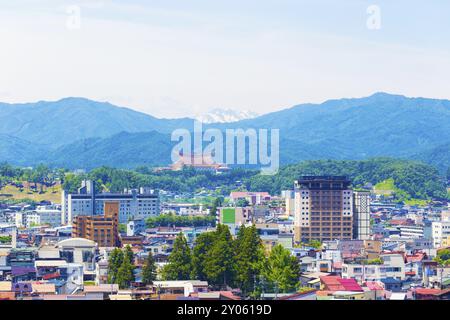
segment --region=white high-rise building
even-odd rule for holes
[[[360,240],[366,240],[370,239],[371,232],[370,229],[370,192],[366,191],[354,191],[353,194],[354,199],[353,204],[354,204],[353,213],[354,238]]]
[[[135,219],[145,219],[159,214],[160,210],[159,196],[156,191],[141,187],[138,189],[126,190],[122,193],[96,193],[94,185],[92,181],[84,181],[76,194],[70,194],[63,191],[62,196],[62,224],[70,224],[75,217],[81,215],[103,215],[104,202],[111,201],[119,201],[119,223],[126,223],[130,220]]]

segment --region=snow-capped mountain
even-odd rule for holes
[[[219,109],[214,109],[208,113],[196,116],[196,120],[200,121],[204,123],[227,123],[234,122],[246,119],[250,119],[254,118],[258,116],[258,114],[254,112],[246,110]]]

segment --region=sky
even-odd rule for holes
[[[83,0],[0,0],[0,101],[10,103],[60,99],[66,97],[83,97],[127,107],[159,117],[170,118],[202,114],[216,108],[246,110],[262,114],[284,109],[300,103],[319,103],[329,99],[367,96],[380,91],[411,96],[450,99],[450,0],[343,0]]]

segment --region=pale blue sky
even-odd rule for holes
[[[304,102],[319,102],[332,98],[364,96],[379,91],[437,98],[450,98],[450,2],[446,0],[415,1],[397,0],[374,1],[356,0],[169,0],[74,0],[70,1],[52,0],[0,0],[0,102],[22,102],[57,99],[68,96],[81,96],[98,100],[105,100],[161,117],[191,116],[215,108],[247,109],[260,113],[266,113]],[[81,7],[81,29],[71,30],[66,27],[68,16],[66,10],[71,4]],[[371,4],[381,8],[381,30],[368,30],[366,23],[369,16],[366,11]]]

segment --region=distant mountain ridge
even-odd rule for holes
[[[257,118],[258,114],[254,112],[246,110],[219,109],[214,109],[207,113],[196,116],[195,119],[204,123],[210,124],[213,123],[228,123],[235,122],[243,120]]]
[[[450,101],[424,98],[412,98],[384,93],[377,93],[365,98],[330,100],[320,104],[304,104],[251,119],[246,119],[235,122],[205,124],[205,128],[212,127],[224,130],[228,128],[280,129],[280,156],[282,164],[315,159],[362,159],[381,156],[400,157],[421,160],[432,164],[444,171],[450,164],[447,148],[450,144]],[[174,143],[170,141],[170,133],[177,128],[193,129],[193,119],[159,119],[149,115],[103,102],[98,102],[82,98],[67,98],[58,101],[21,104],[0,104],[0,160],[21,165],[34,165],[40,162],[71,168],[88,167],[104,164],[120,167],[130,167],[140,165],[162,165],[170,162],[170,150]]]
[[[6,134],[53,148],[68,144],[79,140],[97,137],[105,138],[121,132],[148,132],[152,131],[169,132],[176,128],[189,125],[192,120],[188,119],[160,119],[127,108],[119,107],[106,102],[98,102],[83,98],[67,98],[52,102],[42,101],[36,103],[14,104],[0,103],[0,118],[5,120],[0,122],[0,134]]]

